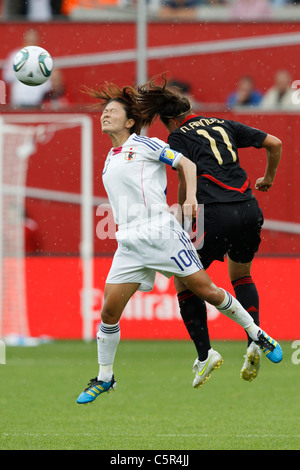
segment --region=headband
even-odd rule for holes
[[[181,116],[186,114],[192,111],[192,107],[190,106],[191,107],[187,110],[183,112],[176,116],[167,116],[165,115],[162,117],[170,119],[172,118],[175,119],[181,117]]]

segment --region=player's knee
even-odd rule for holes
[[[104,305],[101,312],[101,321],[107,324],[113,324],[117,323],[118,319],[118,315],[116,315],[116,312],[108,305]]]
[[[224,299],[224,294],[223,290],[219,288],[212,283],[209,284],[201,288],[197,295],[202,298],[202,299],[215,306],[221,304]]]

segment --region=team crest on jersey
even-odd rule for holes
[[[136,153],[135,153],[133,148],[130,148],[128,152],[125,152],[125,154],[124,158],[126,161],[130,161],[134,159],[136,157]]]

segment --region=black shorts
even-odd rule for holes
[[[253,198],[247,201],[230,203],[214,203],[205,205],[204,210],[204,242],[202,247],[198,252],[201,261],[205,269],[215,260],[223,261],[226,254],[235,262],[246,263],[252,261],[256,252],[257,252],[261,241],[260,234],[264,219],[263,214],[256,199]]]

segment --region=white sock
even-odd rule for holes
[[[98,379],[106,382],[110,381],[113,374],[113,365],[116,352],[120,339],[120,330],[119,323],[112,325],[106,324],[101,322],[99,329],[97,333],[97,348],[98,354],[99,372]]]
[[[227,292],[223,288],[224,294],[225,292],[225,297],[222,303],[216,307],[219,311],[227,316],[244,328],[253,340],[257,340],[257,336],[260,329],[254,322],[251,316],[242,306],[237,299],[232,296]]]

